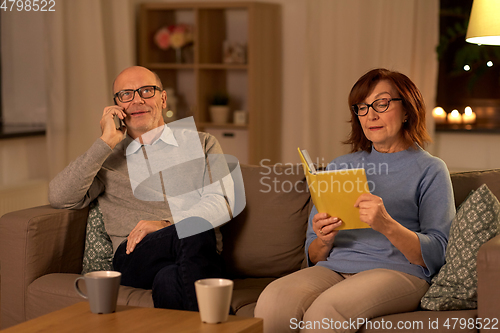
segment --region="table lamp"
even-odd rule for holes
[[[469,21],[466,37],[467,42],[476,44],[493,45],[500,45],[500,0],[474,0]]]

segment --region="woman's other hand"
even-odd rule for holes
[[[368,193],[363,193],[356,201],[354,206],[359,208],[359,212],[361,221],[369,225],[373,229],[384,234],[397,222],[388,214],[385,208],[382,198],[372,194]]]
[[[365,222],[375,230],[385,235],[394,246],[401,251],[410,262],[414,264],[426,267],[425,263],[422,256],[419,238],[416,233],[403,226],[391,217],[387,212],[381,198],[372,194],[365,193],[360,196],[354,205],[359,208],[361,221]]]

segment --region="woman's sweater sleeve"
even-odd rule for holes
[[[416,233],[420,241],[422,256],[427,268],[424,268],[424,275],[429,276],[436,274],[445,262],[445,255],[451,223],[455,215],[455,207],[454,198],[450,175],[443,161],[438,160],[438,162],[428,166],[420,185],[419,192],[419,211],[420,231]]]

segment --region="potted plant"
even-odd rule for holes
[[[224,124],[228,123],[229,119],[229,97],[227,93],[220,92],[213,95],[211,100],[209,109],[210,113],[211,122],[215,124]]]

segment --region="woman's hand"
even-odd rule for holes
[[[375,230],[386,236],[393,245],[403,253],[410,263],[426,267],[425,263],[422,256],[419,239],[415,232],[412,231],[403,226],[391,217],[386,210],[382,198],[369,193],[361,194],[355,204],[355,207],[359,207],[360,219],[369,225]]]
[[[317,213],[313,218],[312,222],[314,231],[319,239],[326,245],[332,245],[334,241],[335,236],[338,234],[338,230],[334,230],[342,225],[342,221],[336,217],[331,217],[325,213]]]
[[[308,251],[310,261],[315,265],[318,261],[322,261],[326,260],[333,246],[335,236],[338,234],[338,230],[334,230],[341,226],[343,222],[336,217],[331,217],[324,213],[317,213],[313,218],[312,223],[313,231],[316,233],[317,237],[310,245]]]
[[[356,201],[354,206],[359,208],[359,212],[361,221],[368,224],[371,228],[383,234],[386,234],[390,228],[394,226],[394,223],[398,223],[387,213],[382,198],[372,194],[368,193],[363,193]]]
[[[127,246],[126,253],[129,254],[134,251],[137,244],[148,234],[154,232],[163,228],[171,225],[171,223],[167,221],[159,221],[141,220],[131,232],[127,238]]]

